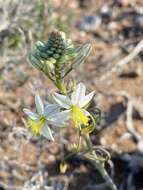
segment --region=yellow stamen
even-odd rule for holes
[[[31,127],[32,132],[36,135],[39,135],[41,131],[41,129],[45,123],[46,119],[47,118],[42,117],[38,120],[34,120],[30,119],[29,118],[27,124],[30,129]]]
[[[87,125],[88,125],[88,121],[89,119],[83,112],[80,108],[75,105],[73,105],[72,108],[72,119],[76,127],[80,127],[82,125],[80,124]]]

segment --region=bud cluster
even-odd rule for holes
[[[42,71],[49,77],[53,79],[54,81],[55,76],[60,75],[60,77],[63,76],[66,71],[65,70],[67,64],[73,60],[76,56],[77,55],[76,50],[73,45],[70,39],[66,39],[65,35],[63,32],[55,31],[50,34],[47,42],[45,43],[44,43],[40,41],[36,42],[36,46],[35,51],[30,54],[29,58],[33,66]]]

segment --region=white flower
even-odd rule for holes
[[[51,124],[57,126],[63,126],[65,125],[64,118],[66,118],[66,116],[64,112],[65,111],[61,112],[60,113],[60,109],[58,105],[49,103],[46,104],[45,109],[43,103],[39,95],[36,95],[35,97],[36,113],[33,112],[28,109],[24,108],[23,111],[27,114],[29,118],[27,122],[28,127],[31,128],[32,132],[36,135],[42,135],[48,139],[53,141],[54,140],[51,129],[50,130],[49,124]]]
[[[89,120],[88,116],[90,116],[90,113],[87,111],[86,111],[85,107],[92,99],[95,93],[94,91],[93,91],[87,95],[85,95],[86,89],[85,85],[83,83],[79,83],[76,88],[72,93],[70,98],[67,96],[56,93],[55,93],[53,97],[56,103],[61,107],[66,109],[66,111],[63,111],[66,113],[67,117],[67,119],[70,118],[72,119],[76,127],[80,127],[83,123],[83,125],[88,125],[88,120]]]

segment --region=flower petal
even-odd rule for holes
[[[42,115],[44,112],[44,106],[42,101],[39,95],[36,95],[35,97],[35,101],[36,107],[38,114]]]
[[[55,114],[59,112],[60,110],[59,106],[55,104],[47,104],[45,107],[44,111],[44,115],[47,117],[52,116],[50,115]]]
[[[71,104],[71,103],[70,99],[66,96],[56,93],[55,93],[53,97],[53,98],[58,105],[64,108],[69,109]]]
[[[54,121],[49,121],[49,124],[55,127],[62,128],[66,126],[68,124],[66,122],[62,122]]]
[[[95,94],[95,91],[92,92],[80,99],[79,105],[80,107],[81,108],[87,105],[92,99]]]
[[[23,111],[31,118],[29,119],[35,120],[39,119],[39,117],[35,112],[34,114],[31,110],[24,108]]]
[[[68,120],[69,120],[71,113],[70,115],[71,111],[72,110],[66,110],[61,112],[60,112],[56,114],[51,115],[51,118],[49,118],[49,122],[54,125],[58,126],[62,125],[62,126],[66,124],[64,123]]]
[[[90,116],[91,115],[87,110],[83,109],[82,110],[86,116]]]
[[[85,86],[83,83],[79,83],[76,88],[73,92],[71,96],[72,100],[72,104],[77,105],[78,105],[81,98],[85,96],[86,87]]]
[[[54,141],[54,137],[53,137],[51,129],[46,125],[45,125],[42,127],[41,134],[42,135],[49,140]]]

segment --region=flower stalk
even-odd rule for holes
[[[64,83],[62,79],[60,78],[56,78],[56,82],[55,83],[59,91],[64,95],[68,94],[67,93],[67,91]]]

